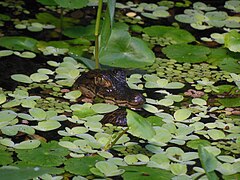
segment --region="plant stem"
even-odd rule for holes
[[[101,14],[102,10],[103,0],[99,0],[98,5],[97,15],[96,19],[95,32],[95,68],[98,69],[99,69],[99,31],[101,18]]]
[[[125,130],[121,131],[113,141],[112,143],[107,144],[104,148],[105,151],[110,149],[115,143],[116,145],[116,142],[129,130],[128,126]]]

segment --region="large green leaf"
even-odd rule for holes
[[[113,25],[114,16],[116,3],[116,0],[108,0],[106,13],[105,14],[105,18],[103,22],[103,26],[101,30],[101,34],[100,38],[101,36],[100,47],[100,52],[105,48],[108,42],[112,31]]]
[[[86,6],[88,4],[88,0],[53,0],[61,7],[71,9],[79,9]]]
[[[100,156],[86,156],[88,157],[76,158],[68,159],[65,163],[65,169],[70,172],[74,174],[85,176],[92,174],[90,171],[91,168],[94,167],[94,166],[96,162],[104,160],[104,158]]]
[[[19,180],[33,179],[34,178],[42,175],[47,173],[51,173],[53,170],[54,169],[47,167],[49,168],[39,167],[21,167],[9,166],[5,166],[0,168],[0,175],[1,179],[16,180],[16,179]]]
[[[113,30],[111,35],[107,46],[105,50],[100,52],[100,63],[106,65],[115,67],[132,68],[137,68],[144,67],[148,65],[150,65],[154,62],[155,58],[154,54],[142,40],[134,37],[131,37],[129,33],[125,31],[121,30]]]
[[[210,50],[208,47],[192,45],[184,44],[174,44],[176,45],[171,45],[166,47],[162,49],[162,52],[169,58],[174,59],[179,62],[197,63],[202,62],[207,60],[207,56],[210,52]]]
[[[174,175],[170,172],[169,171],[157,168],[146,167],[142,166],[125,166],[120,168],[125,169],[125,173],[122,176],[124,180],[130,180],[128,179],[135,180],[150,180],[148,179],[157,180],[168,180],[172,178],[173,178]]]
[[[37,52],[37,50],[36,45],[38,41],[32,38],[20,36],[14,36],[8,37],[10,36],[5,36],[0,38],[0,46],[9,49],[21,51],[26,50]]]
[[[214,156],[214,155],[210,153],[205,149],[203,145],[199,145],[198,150],[199,157],[203,168],[204,169],[206,174],[208,178],[209,179],[213,180],[217,180],[218,178],[214,171],[217,167],[217,160]]]
[[[240,33],[235,30],[231,31],[225,35],[224,40],[225,46],[231,51],[236,52],[240,52]]]
[[[171,39],[172,42],[175,42],[175,44],[183,43],[187,43],[195,41],[195,40],[194,36],[190,35],[192,34],[187,31],[182,29],[180,29],[173,27],[163,26],[159,26],[155,25],[157,26],[152,26],[144,28],[143,32],[149,35],[150,36],[158,37],[162,38]]]
[[[94,38],[94,27],[96,26],[92,25],[87,25],[89,26],[72,26],[68,28],[66,28],[63,30],[63,34],[68,37],[72,38],[76,38],[83,37],[89,40],[94,40],[95,36]]]
[[[150,139],[155,135],[155,131],[151,125],[147,120],[147,119],[141,116],[135,112],[130,110],[127,110],[127,122],[129,129],[129,131],[132,135],[143,138],[144,139]]]

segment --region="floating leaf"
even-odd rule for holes
[[[30,84],[31,82],[32,84],[32,80],[29,76],[22,74],[13,74],[15,75],[11,75],[11,78],[16,81]]]
[[[104,161],[100,161],[95,164],[95,165],[97,169],[107,177],[116,176],[123,174],[125,170],[121,169],[117,169],[119,168],[114,164],[110,162]]]
[[[13,160],[12,157],[12,152],[6,152],[5,150],[1,150],[0,148],[0,164],[1,166],[10,164],[10,162],[11,164]],[[1,171],[1,167],[0,170]],[[1,175],[1,172],[0,173]]]
[[[215,129],[210,129],[212,130],[208,130],[207,132],[210,137],[214,140],[223,139],[225,138],[225,135],[223,131]]]
[[[17,157],[21,160],[25,162],[27,162],[28,165],[41,166],[49,167],[54,166],[58,166],[62,164],[67,159],[63,156],[67,156],[69,153],[68,149],[61,147],[57,142],[53,141],[46,143],[42,143],[40,147],[34,149],[22,150],[17,150]]]
[[[36,178],[44,174],[51,173],[53,172],[54,173],[52,168],[36,167],[24,167],[6,166],[2,166],[4,167],[0,167],[0,175],[2,179],[14,180],[15,179],[21,180],[32,179]]]
[[[22,132],[30,135],[33,135],[35,132],[33,128],[27,125],[15,125],[13,126],[8,126],[1,128],[2,133],[7,135],[9,136],[13,136],[17,134],[18,132]]]
[[[81,96],[81,91],[77,90],[73,90],[75,91],[71,91],[65,94],[64,97],[64,98],[72,100],[75,100]]]
[[[35,73],[31,74],[30,78],[35,82],[40,82],[46,80],[50,79],[49,78],[46,74],[38,73]]]
[[[36,45],[38,41],[32,38],[20,36],[15,36],[7,37],[9,36],[5,36],[0,38],[0,46],[4,47],[8,49],[16,50],[20,51],[27,50],[37,52],[37,50]]]
[[[9,50],[0,50],[0,57],[9,56],[13,54],[13,51]]]
[[[193,37],[188,31],[182,29],[174,28],[176,27],[160,26],[157,25],[153,26],[147,27],[143,29],[143,32],[149,35],[149,36],[165,38],[166,39],[171,39],[172,42],[174,42],[174,44],[187,43],[194,41],[195,41],[194,35]]]
[[[65,1],[59,0],[54,0],[56,4],[60,6],[61,7],[71,9],[79,9],[87,5],[88,1],[89,0],[63,0]]]
[[[153,128],[149,122],[144,118],[133,111],[129,110],[127,110],[127,123],[129,128],[129,132],[134,135],[140,137],[144,139],[151,139],[155,134],[155,132]]]
[[[14,148],[17,149],[33,149],[38,147],[41,143],[39,140],[26,140],[28,141],[24,141],[20,143],[14,145]]]
[[[178,44],[174,45],[170,45],[162,49],[162,52],[169,58],[174,59],[179,62],[197,63],[202,62],[207,60],[207,56],[210,52],[210,50],[208,47],[192,45],[184,44]]]
[[[107,113],[115,111],[117,108],[118,110],[118,106],[110,104],[102,103],[98,103],[93,105],[92,104],[91,109],[97,113]]]
[[[187,168],[186,164],[172,163],[170,165],[170,169],[173,174],[178,175],[182,175],[187,173]]]
[[[6,100],[6,95],[4,94],[0,94],[0,104],[4,103]]]
[[[240,33],[235,30],[231,31],[225,35],[224,42],[225,46],[231,51],[236,52],[240,52]]]
[[[64,164],[65,164],[65,169],[71,173],[79,175],[86,176],[92,174],[90,170],[98,161],[103,161],[104,159],[103,157],[99,156],[85,156],[87,157],[77,158],[71,158],[67,160]]]
[[[39,120],[44,120],[46,117],[46,113],[43,109],[37,108],[33,108],[29,110],[30,115],[34,117],[34,119]]]
[[[50,131],[55,129],[59,129],[57,128],[61,127],[61,125],[58,121],[52,120],[45,120],[47,121],[43,121],[39,122],[37,126],[34,126],[32,127],[40,131]]]
[[[204,99],[198,98],[194,98],[193,100],[192,98],[192,103],[198,105],[202,106],[207,105],[207,103]]]
[[[187,109],[181,109],[177,110],[174,114],[174,117],[176,121],[181,121],[185,120],[190,117],[191,113],[191,111]]]
[[[165,180],[173,178],[174,175],[170,172],[166,170],[158,169],[160,168],[155,168],[140,166],[126,166],[121,168],[125,169],[125,173],[121,176],[125,179],[137,180],[142,179],[150,179],[148,178],[160,180]],[[147,178],[146,176],[147,174]]]

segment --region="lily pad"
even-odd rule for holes
[[[92,174],[90,170],[94,166],[96,162],[104,160],[104,158],[100,156],[85,156],[87,157],[78,158],[74,158],[68,159],[65,163],[65,169],[70,172],[74,174],[85,176]]]
[[[70,153],[69,152],[66,148],[61,147],[57,142],[53,141],[52,142],[46,143],[41,143],[43,144],[39,147],[31,150],[17,150],[17,157],[21,160],[28,163],[29,165],[42,166],[49,167],[54,166],[58,166],[62,164],[66,159],[64,156],[66,156]]]
[[[178,44],[174,45],[170,45],[162,49],[162,52],[169,58],[174,59],[179,62],[196,63],[202,62],[207,60],[207,56],[210,52],[210,49],[207,47],[193,45],[181,44]]]
[[[38,147],[41,143],[39,140],[26,140],[28,141],[24,141],[14,145],[14,148],[17,149],[33,149]]]
[[[44,81],[49,79],[49,78],[46,74],[38,73],[35,73],[31,74],[30,78],[35,82],[39,82]]]
[[[144,139],[151,139],[155,134],[155,132],[153,128],[149,122],[144,118],[136,113],[130,110],[127,110],[127,123],[129,128],[129,132],[133,135],[140,137]]]
[[[130,68],[137,68],[144,67],[150,65],[154,62],[155,58],[154,53],[147,46],[142,40],[134,37],[131,37],[129,33],[123,30],[113,30],[110,37],[108,44],[106,48],[100,52],[100,62],[101,64],[115,67]]]
[[[224,43],[227,48],[231,51],[236,52],[240,52],[240,33],[235,30],[234,30],[232,31],[231,31],[225,35],[224,39]]]
[[[110,104],[102,103],[98,103],[93,105],[92,104],[91,109],[97,113],[107,113],[115,111],[117,108],[118,110],[118,106]]]
[[[20,36],[15,36],[7,37],[9,36],[5,36],[0,38],[0,46],[4,47],[8,49],[16,50],[20,51],[27,50],[35,52],[37,52],[37,50],[36,45],[38,41],[32,38]]]
[[[125,173],[121,176],[125,179],[137,180],[141,179],[142,180],[146,180],[150,178],[152,179],[165,180],[173,178],[174,175],[170,172],[166,170],[158,169],[160,168],[155,168],[140,166],[126,166],[121,168],[125,169]]]
[[[16,81],[24,83],[28,83],[28,84],[32,83],[32,79],[28,76],[23,74],[13,74],[15,75],[11,75],[11,78]]]
[[[60,6],[61,7],[71,9],[79,9],[85,6],[87,6],[88,0],[63,0],[65,1],[59,0],[54,0],[56,4]]]
[[[1,50],[0,53],[0,57],[9,56],[13,54],[13,51],[9,50]]]
[[[55,129],[59,129],[57,128],[61,127],[61,125],[58,121],[52,120],[47,120],[39,122],[37,126],[31,126],[34,128],[40,131],[50,131]]]
[[[177,110],[174,114],[174,117],[176,121],[181,121],[185,120],[190,117],[191,113],[191,111],[187,109],[181,109]]]
[[[102,173],[103,173],[105,177],[117,176],[123,174],[125,170],[121,169],[117,169],[119,168],[114,164],[110,162],[104,161],[100,161],[95,164],[95,165],[98,170]]]
[[[188,31],[181,29],[180,29],[173,27],[163,26],[159,26],[155,25],[157,26],[152,26],[144,28],[143,31],[145,33],[149,35],[149,36],[158,37],[169,39],[169,38],[173,41],[171,42],[176,42],[173,44],[187,43],[195,41],[194,35],[193,37]]]

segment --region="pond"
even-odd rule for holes
[[[0,3],[0,155],[0,179],[20,180],[31,179],[71,179],[75,180],[92,179],[149,179],[153,180],[184,179],[240,179],[240,45],[240,1],[235,0],[225,1],[191,1],[187,0],[169,1],[147,1],[135,0],[131,1],[65,0],[5,0]]]

